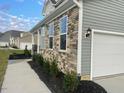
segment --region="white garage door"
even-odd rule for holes
[[[124,35],[110,34],[101,33],[95,32],[93,38],[93,61],[92,66],[93,64],[92,73],[93,77],[98,77],[102,76],[111,75],[117,74],[124,73]]]
[[[27,45],[27,49],[30,50],[32,49],[32,43],[20,43],[20,49],[25,49],[26,44]]]

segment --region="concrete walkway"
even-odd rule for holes
[[[51,92],[44,83],[44,82],[40,80],[36,73],[32,70],[28,63],[26,61],[28,60],[22,60],[24,61],[17,63],[19,62],[16,62],[12,64],[12,62],[9,64],[7,69],[5,77],[2,88],[1,93],[51,93]]]

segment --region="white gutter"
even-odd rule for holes
[[[80,1],[74,0],[72,1],[79,7],[81,7],[80,3],[78,2]]]
[[[82,34],[83,30],[83,0],[80,0],[76,1],[78,0],[73,0],[73,1],[79,8],[79,20],[78,29],[79,27],[78,36],[78,48],[77,52],[78,50],[77,59],[77,74],[80,75],[81,75],[81,67],[82,63],[81,65],[82,59],[82,42],[83,32]]]

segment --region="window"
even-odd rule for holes
[[[66,36],[67,38],[68,25],[67,26],[68,21],[68,17],[67,16],[63,16],[60,20],[60,50],[66,50],[67,42],[66,38],[67,40]]]
[[[52,49],[53,47],[53,37],[49,37],[49,48]]]
[[[53,49],[54,43],[54,23],[50,23],[49,26],[49,48],[52,49]]]
[[[42,27],[41,30],[41,46],[40,44],[41,49],[44,49],[45,47],[45,27]]]

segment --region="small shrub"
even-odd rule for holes
[[[35,58],[36,62],[39,62],[40,58],[40,55],[38,54],[37,53]]]
[[[32,56],[32,60],[35,62],[37,62],[38,54],[35,54]]]
[[[75,90],[76,90],[79,83],[78,79],[75,73],[73,71],[72,73],[68,73],[64,75],[63,84],[63,88],[65,93],[73,93],[74,91]]]
[[[35,59],[36,55],[32,55],[32,59],[35,63],[35,61],[36,57]]]
[[[37,54],[35,58],[35,61],[41,65],[42,66],[44,61],[43,56],[41,54]]]
[[[16,45],[12,45],[12,48],[18,49],[18,47]]]
[[[44,60],[43,65],[44,72],[48,75],[50,75],[50,64],[48,60]]]
[[[24,54],[26,57],[30,57],[31,56],[31,52],[28,50],[24,50]]]
[[[43,54],[39,55],[38,59],[38,63],[39,62],[41,66],[43,66],[44,60],[44,59],[42,55]]]
[[[50,74],[53,76],[57,77],[59,73],[60,72],[58,68],[57,61],[55,58],[51,63],[50,68]]]

